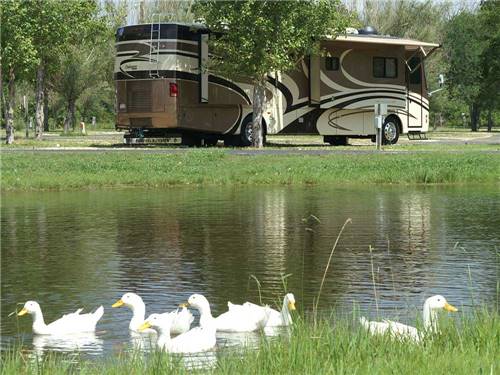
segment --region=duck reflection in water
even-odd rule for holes
[[[33,335],[33,347],[36,354],[40,355],[48,351],[67,352],[84,352],[93,355],[101,355],[103,351],[103,340],[94,333],[92,331],[87,333],[80,333],[68,335]]]

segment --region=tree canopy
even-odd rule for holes
[[[496,1],[484,1],[478,11],[464,10],[456,15],[447,23],[444,41],[444,46],[448,68],[447,72],[449,91],[452,97],[465,101],[469,107],[472,131],[477,130],[481,110],[498,110],[499,102],[498,86],[500,83],[498,70],[500,57],[500,3]]]
[[[295,1],[268,1],[248,0],[246,1],[204,1],[196,3],[194,10],[196,15],[202,18],[214,36],[210,41],[210,48],[213,55],[211,68],[220,74],[232,78],[247,77],[254,84],[253,141],[254,146],[262,146],[261,127],[263,106],[265,101],[264,88],[268,73],[276,71],[289,71],[296,68],[298,62],[306,56],[320,53],[320,39],[327,35],[335,36],[346,29],[351,19],[339,0]]]

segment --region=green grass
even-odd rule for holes
[[[500,322],[497,310],[490,311],[482,310],[455,320],[443,316],[440,334],[427,338],[422,344],[394,341],[387,337],[372,337],[360,328],[357,319],[343,318],[338,320],[333,317],[321,319],[317,325],[298,319],[289,336],[271,339],[262,337],[259,349],[218,350],[215,367],[202,372],[217,374],[427,374],[497,374],[500,370]],[[52,353],[36,359],[26,351],[13,349],[1,355],[2,361],[1,366],[3,374],[66,374],[70,373],[91,374],[178,374],[191,373],[177,357],[158,352],[143,355],[136,353],[119,353],[111,358],[91,361]]]
[[[52,153],[34,152],[11,152],[2,154],[1,190],[5,191],[22,190],[44,190],[89,189],[107,187],[161,187],[177,185],[227,185],[352,184],[435,184],[500,183],[500,154],[476,152],[453,153],[343,154],[315,155],[263,155],[249,156],[233,155],[221,150],[204,150],[188,150],[184,152],[170,154],[127,151],[99,152],[56,152]]]

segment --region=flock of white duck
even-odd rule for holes
[[[260,306],[249,302],[239,305],[228,302],[228,311],[214,318],[211,313],[210,305],[207,299],[201,294],[194,294],[190,296],[187,303],[181,305],[175,311],[159,314],[153,313],[145,320],[146,307],[141,297],[134,293],[127,293],[111,306],[115,308],[125,306],[131,309],[133,315],[128,327],[130,331],[142,333],[157,333],[157,344],[159,348],[172,353],[192,353],[210,350],[216,346],[216,332],[251,332],[270,327],[288,326],[292,324],[290,311],[295,310],[295,299],[293,293],[285,294],[281,311],[274,310],[268,306]],[[374,335],[386,334],[398,339],[408,339],[417,342],[425,338],[426,334],[437,331],[437,311],[442,310],[457,312],[456,308],[447,303],[446,299],[440,294],[427,299],[424,304],[423,313],[424,331],[419,331],[413,327],[388,320],[380,322],[370,321],[363,317],[359,318],[361,325]],[[96,325],[105,311],[101,305],[94,313],[81,314],[82,309],[66,315],[47,325],[44,320],[42,312],[38,303],[34,301],[27,301],[18,316],[29,314],[33,317],[33,333],[39,335],[64,335],[88,332],[95,332]],[[198,310],[200,317],[198,327],[191,328],[194,318],[188,307]]]

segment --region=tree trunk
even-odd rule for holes
[[[475,103],[473,103],[470,107],[471,131],[476,132],[478,131],[478,127],[479,121],[480,111],[479,106]]]
[[[14,81],[15,79],[14,68],[10,67],[9,71],[8,92],[8,107],[6,113],[6,143],[11,145],[14,141],[14,118],[15,96],[15,86]]]
[[[70,126],[73,130],[74,126],[75,119],[76,105],[76,100],[74,99],[70,99],[68,100],[67,113],[64,122],[64,133],[68,133]]]
[[[265,102],[265,81],[259,81],[254,83],[253,94],[253,112],[252,135],[252,147],[263,148],[263,139],[262,118]]]
[[[44,125],[43,127],[44,131],[48,132],[49,131],[48,116],[48,100],[49,98],[47,86],[45,84],[44,89]]]
[[[1,117],[0,124],[2,124],[6,123],[5,104],[5,98],[3,92],[3,83],[2,70],[1,55],[0,57],[0,103],[1,111],[0,115]]]
[[[35,131],[36,139],[41,139],[43,135],[44,123],[44,103],[45,69],[43,60],[37,68],[36,85],[36,109],[35,120],[36,118],[35,127]]]
[[[493,125],[492,115],[492,111],[490,110],[488,110],[488,116],[487,131],[490,132],[491,132]]]

